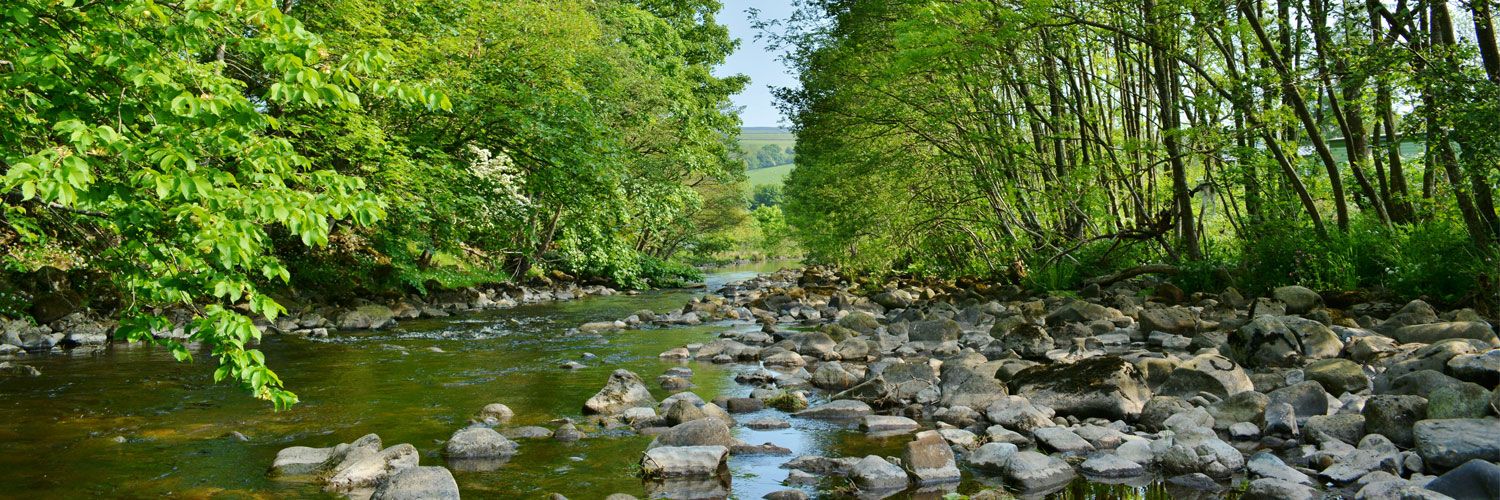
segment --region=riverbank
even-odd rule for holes
[[[1270,297],[1246,299],[1230,288],[1220,295],[1144,293],[1143,283],[1124,283],[1097,290],[1090,297],[1038,296],[981,283],[891,282],[869,296],[835,273],[814,269],[761,276],[694,300],[681,310],[707,320],[751,322],[760,328],[732,328],[712,342],[687,344],[661,352],[661,359],[738,366],[735,382],[750,390],[746,397],[702,398],[690,390],[692,369],[670,368],[654,380],[673,396],[657,402],[644,376],[620,369],[584,405],[582,422],[566,421],[556,432],[572,434],[580,425],[606,433],[655,436],[643,451],[640,470],[651,497],[683,498],[740,495],[729,475],[731,457],[774,455],[789,474],[772,498],[801,498],[810,493],[850,492],[877,498],[912,491],[999,497],[995,484],[1029,495],[1044,495],[1077,481],[1153,485],[1197,498],[1238,491],[1249,498],[1315,498],[1328,493],[1371,498],[1474,493],[1496,476],[1500,421],[1496,419],[1499,342],[1490,323],[1468,309],[1439,314],[1425,303],[1361,303],[1335,309],[1307,288],[1283,287]],[[900,458],[877,455],[797,455],[776,442],[756,443],[737,436],[739,428],[796,428],[811,420],[862,430],[871,440],[897,444]],[[457,431],[445,447],[449,461],[478,452],[482,458],[509,458],[518,452],[503,419],[489,419]],[[631,325],[639,313],[613,324]]]

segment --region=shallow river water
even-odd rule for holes
[[[620,319],[639,309],[674,310],[703,290],[672,290],[540,304],[438,320],[408,320],[393,329],[314,340],[270,335],[260,349],[303,402],[289,411],[275,412],[231,386],[212,383],[208,360],[194,364],[175,363],[164,349],[118,344],[93,354],[37,356],[22,361],[43,371],[42,377],[5,379],[0,385],[0,498],[130,498],[172,496],[191,498],[327,498],[315,484],[271,479],[265,473],[279,449],[290,446],[330,446],[376,432],[387,445],[406,442],[419,448],[423,465],[446,465],[440,444],[487,403],[503,402],[517,413],[510,425],[542,425],[560,417],[580,417],[582,403],[604,385],[612,369],[625,368],[640,374],[655,389],[654,378],[677,363],[657,359],[660,352],[688,343],[709,341],[732,325],[722,324],[642,330],[591,336],[566,334],[584,322]],[[603,436],[571,443],[521,439],[519,453],[496,471],[453,471],[465,498],[541,498],[555,491],[574,499],[597,499],[616,492],[645,497],[648,491],[634,472],[649,436]],[[752,445],[768,442],[791,449],[794,455],[732,457],[730,462],[734,497],[753,499],[781,489],[786,472],[778,466],[797,455],[858,456],[873,454],[897,456],[909,436],[873,440],[844,425],[790,418],[794,428],[764,432],[737,427],[736,436]],[[734,372],[754,367],[692,362],[694,391],[704,398],[747,395],[750,389],[733,383]],[[1053,495],[1069,498],[1164,498],[1160,488],[1076,483]],[[708,289],[775,269],[773,265],[720,270],[708,276]],[[968,473],[959,491],[968,493],[985,487]],[[769,409],[760,414],[736,415],[739,420],[786,415]],[[569,359],[587,367],[569,371],[558,366]],[[658,400],[670,393],[654,389]]]

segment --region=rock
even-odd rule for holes
[[[1061,427],[1042,427],[1033,430],[1033,437],[1041,446],[1059,453],[1085,454],[1095,451],[1095,447],[1090,443],[1069,429]]]
[[[487,405],[481,409],[479,416],[481,421],[489,425],[503,425],[509,422],[513,418],[514,413],[508,406],[498,403],[493,403]]]
[[[959,364],[945,364],[942,371],[939,387],[942,394],[939,403],[947,407],[960,406],[975,408],[984,408],[1006,396],[1006,387],[991,374],[987,375],[976,370]]]
[[[1262,478],[1251,481],[1248,487],[1240,498],[1244,500],[1313,500],[1319,497],[1317,491],[1305,485],[1273,478]]]
[[[748,413],[763,410],[764,404],[761,400],[753,398],[731,398],[726,401],[727,407],[727,411],[731,413]]]
[[[1268,404],[1264,417],[1264,430],[1267,435],[1276,435],[1290,437],[1295,437],[1300,435],[1295,409],[1290,404],[1283,402]]]
[[[346,330],[379,329],[394,324],[394,313],[388,306],[374,304],[360,306],[345,312],[339,316],[336,324],[339,329]]]
[[[1343,348],[1343,343],[1328,327],[1318,322],[1294,316],[1280,316],[1268,315],[1256,317],[1238,330],[1238,337],[1233,337],[1233,343],[1250,354],[1251,365],[1276,366],[1292,366],[1302,359],[1320,359],[1337,357]]]
[[[1135,462],[1107,453],[1096,453],[1089,456],[1080,466],[1080,470],[1087,476],[1098,478],[1114,479],[1136,477],[1144,475],[1146,471],[1145,467]]]
[[[657,403],[643,382],[635,373],[621,369],[613,372],[605,386],[584,404],[584,413],[612,415],[633,407],[652,407]]]
[[[333,455],[334,448],[315,448],[300,446],[296,446],[279,450],[271,468],[271,475],[276,476],[300,476],[316,474],[322,470]]]
[[[1449,373],[1454,377],[1465,381],[1477,383],[1486,386],[1493,387],[1500,383],[1500,349],[1493,349],[1480,353],[1462,354],[1452,357],[1446,364]]]
[[[445,452],[447,456],[454,458],[491,458],[506,457],[514,455],[519,445],[489,427],[468,427],[455,432],[445,445]]]
[[[1066,304],[1047,315],[1046,319],[1049,324],[1078,323],[1088,323],[1100,320],[1108,320],[1121,316],[1120,312],[1103,306],[1080,300],[1075,300]]]
[[[1173,370],[1166,381],[1157,389],[1156,393],[1190,398],[1204,392],[1223,398],[1255,389],[1253,384],[1243,368],[1232,360],[1217,354],[1201,354],[1183,363]]]
[[[596,334],[623,330],[626,326],[623,322],[615,321],[600,321],[598,322],[590,322],[582,324],[578,328],[578,332],[589,334]]]
[[[1384,435],[1400,446],[1411,447],[1414,442],[1412,431],[1415,424],[1419,421],[1427,419],[1426,409],[1427,401],[1420,396],[1398,395],[1375,395],[1366,401],[1361,413],[1365,418],[1365,429],[1367,434],[1377,434]]]
[[[821,419],[853,419],[874,413],[869,405],[860,401],[850,400],[836,400],[801,411],[794,414],[799,417]]]
[[[781,490],[769,493],[761,497],[765,500],[806,500],[810,497],[806,493],[800,490],[790,489],[785,490]]]
[[[1318,415],[1326,415],[1329,411],[1329,403],[1330,397],[1318,382],[1306,381],[1275,390],[1268,394],[1270,404],[1287,403],[1294,408],[1299,424],[1305,422],[1307,418]]]
[[[727,458],[730,450],[724,446],[664,446],[647,449],[641,461],[642,474],[648,478],[677,478],[722,476],[727,474]]]
[[[1176,433],[1183,433],[1188,432],[1193,429],[1201,429],[1208,430],[1214,427],[1215,421],[1213,417],[1205,410],[1201,408],[1192,408],[1192,409],[1172,415],[1162,424],[1165,428]]]
[[[1259,427],[1255,424],[1247,422],[1239,422],[1231,425],[1228,432],[1232,439],[1243,441],[1250,441],[1258,438],[1262,435]]]
[[[1147,401],[1136,423],[1144,429],[1150,431],[1159,431],[1165,429],[1165,421],[1174,415],[1192,410],[1193,406],[1180,397],[1165,395],[1158,395]]]
[[[798,367],[806,365],[806,360],[800,355],[795,352],[789,351],[781,351],[768,355],[763,355],[762,359],[762,363],[767,366]]]
[[[859,377],[850,372],[838,361],[822,363],[814,372],[811,382],[817,388],[828,390],[843,390],[852,387],[860,382]]]
[[[534,426],[525,426],[516,428],[506,429],[500,433],[509,439],[542,439],[551,438],[553,433],[551,430],[544,427]]]
[[[986,428],[985,433],[987,439],[991,442],[1012,444],[1018,446],[1031,446],[1031,440],[1026,436],[1014,431],[1007,429],[1001,425],[993,425]]]
[[[946,441],[935,431],[925,431],[917,434],[916,439],[906,444],[901,462],[918,486],[922,486],[960,481],[961,475],[956,465],[954,455]]]
[[[1273,290],[1272,297],[1286,305],[1286,313],[1291,314],[1303,314],[1309,312],[1323,304],[1322,298],[1315,292],[1307,288],[1299,286],[1283,286]]]
[[[325,483],[325,489],[330,491],[347,492],[374,487],[394,474],[418,466],[419,454],[413,445],[402,443],[377,452],[364,448],[358,448],[350,452],[342,462],[334,467]]]
[[[680,391],[692,388],[694,385],[691,381],[685,378],[676,376],[665,375],[657,377],[658,382],[661,388],[668,391]]]
[[[1416,423],[1413,429],[1413,434],[1416,451],[1427,465],[1440,470],[1457,467],[1470,460],[1477,459],[1492,461],[1500,461],[1500,419],[1485,418],[1479,419],[1422,420]]]
[[[979,440],[978,436],[974,433],[963,429],[946,428],[936,430],[948,444],[954,447],[967,450],[973,448],[978,444]]]
[[[1016,452],[1006,461],[1002,475],[1007,482],[1023,491],[1033,491],[1047,489],[1072,481],[1076,474],[1073,468],[1063,460],[1031,451]]]
[[[960,325],[952,320],[943,319],[939,320],[919,321],[910,324],[908,330],[908,339],[913,342],[931,342],[938,343],[958,340],[962,332]]]
[[[1167,479],[1167,485],[1192,490],[1210,492],[1218,492],[1223,489],[1215,480],[1207,475],[1200,473],[1193,473],[1175,476]]]
[[[967,455],[966,460],[971,466],[979,469],[994,472],[1003,471],[1009,459],[1018,452],[1018,448],[1015,444],[1000,442],[992,442],[984,444]]]
[[[451,472],[444,467],[428,466],[416,466],[393,474],[376,488],[372,496],[372,500],[460,500],[460,495],[458,486]]]
[[[1500,498],[1500,466],[1484,460],[1474,459],[1434,479],[1426,485],[1426,489],[1458,499]]]
[[[1311,362],[1303,369],[1307,379],[1321,384],[1326,391],[1331,394],[1357,393],[1370,388],[1370,381],[1359,364],[1349,360],[1340,358],[1331,358]]]
[[[1475,321],[1468,322],[1447,322],[1405,326],[1395,330],[1393,334],[1394,338],[1403,343],[1418,343],[1431,344],[1446,339],[1470,339],[1479,340],[1493,346],[1500,346],[1500,341],[1489,324]]]
[[[1320,415],[1309,418],[1302,430],[1304,435],[1316,438],[1321,435],[1333,438],[1346,443],[1357,443],[1366,435],[1365,427],[1366,427],[1365,417],[1360,414],[1337,414],[1335,415]]]
[[[1180,306],[1175,307],[1148,309],[1140,312],[1138,320],[1140,331],[1145,333],[1158,332],[1163,332],[1171,334],[1191,334],[1197,330],[1198,318],[1191,310]]]
[[[895,416],[873,415],[867,415],[862,418],[860,425],[861,430],[868,433],[889,434],[908,433],[917,430],[921,426],[915,421],[905,417]]]
[[[1251,478],[1269,478],[1310,486],[1316,486],[1317,482],[1307,475],[1290,466],[1270,452],[1260,452],[1250,457],[1246,463],[1247,470]]]
[[[37,377],[41,375],[41,371],[34,367],[16,363],[12,363],[8,362],[0,362],[0,376],[31,377]]]
[[[1400,458],[1397,448],[1390,441],[1379,435],[1372,435],[1361,441],[1358,450],[1338,452],[1334,463],[1321,471],[1319,476],[1336,484],[1349,484],[1368,474],[1377,471],[1395,473],[1400,471]]]
[[[873,335],[879,330],[880,325],[876,317],[868,312],[860,311],[854,311],[837,321],[838,325],[866,335]]]
[[[1440,387],[1427,394],[1427,419],[1438,419],[1480,418],[1489,415],[1490,411],[1489,399],[1490,391],[1477,384],[1466,382],[1462,382],[1458,384]]]
[[[726,423],[719,419],[713,418],[702,418],[676,425],[656,436],[648,448],[668,447],[722,446],[727,448],[739,443],[732,436]]]
[[[1138,416],[1146,401],[1150,399],[1151,393],[1134,365],[1116,356],[1098,356],[1071,363],[1041,365],[1021,371],[1011,381],[1012,392],[1035,403],[1047,406],[1059,413],[1083,418],[1096,417],[1126,420]]]
[[[556,430],[553,434],[553,438],[559,441],[568,442],[572,442],[580,440],[586,437],[573,423],[565,423]]]
[[[998,339],[998,345],[1001,350],[1011,350],[1025,358],[1032,359],[1044,359],[1047,352],[1055,348],[1054,339],[1040,326],[1028,323],[1023,323],[1012,327],[1006,332],[996,332],[1006,325],[997,323],[990,333]]]
[[[770,430],[791,428],[791,424],[784,420],[776,418],[768,417],[750,421],[745,424],[746,427],[757,430]]]
[[[856,487],[865,492],[881,492],[905,489],[909,483],[908,474],[900,467],[874,455],[870,455],[856,462],[849,471],[849,475]]]
[[[1025,398],[1018,396],[1007,396],[987,407],[985,412],[988,419],[993,423],[1012,429],[1029,432],[1042,427],[1047,427],[1055,425],[1052,418],[1055,414],[1050,408],[1038,407]]]

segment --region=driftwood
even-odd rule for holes
[[[1102,287],[1107,286],[1120,281],[1145,274],[1165,274],[1174,275],[1181,271],[1177,266],[1166,264],[1146,264],[1134,267],[1110,274],[1089,279],[1084,281],[1084,286],[1095,285]]]

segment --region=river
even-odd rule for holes
[[[176,363],[165,349],[117,343],[95,353],[30,357],[22,361],[43,371],[41,377],[4,379],[0,391],[0,498],[160,497],[217,498],[327,498],[316,484],[272,479],[265,473],[279,449],[291,446],[329,446],[375,432],[388,444],[411,443],[421,451],[423,465],[445,465],[441,444],[488,403],[504,403],[516,412],[510,426],[533,425],[556,428],[555,418],[580,418],[581,406],[618,367],[632,370],[648,381],[658,399],[671,393],[655,388],[654,377],[681,363],[659,360],[658,353],[689,343],[710,341],[731,325],[720,324],[640,330],[600,335],[568,334],[568,330],[586,322],[620,319],[640,309],[673,310],[704,290],[659,291],[540,304],[441,319],[403,321],[395,328],[374,332],[336,334],[324,340],[269,335],[260,349],[303,403],[279,413],[228,384],[213,384],[206,351],[197,363]],[[607,434],[572,443],[522,439],[519,453],[496,471],[453,471],[464,496],[471,498],[537,498],[556,492],[577,499],[601,498],[614,492],[645,496],[648,492],[633,472],[650,437]],[[783,488],[786,471],[777,467],[792,457],[807,454],[830,456],[898,455],[907,438],[872,439],[842,425],[794,419],[793,429],[764,431],[736,428],[736,437],[753,445],[768,442],[793,450],[792,456],[736,456],[730,461],[734,496],[753,499]],[[748,395],[750,388],[733,383],[733,374],[755,367],[692,362],[694,392],[705,398]],[[1061,493],[1068,496],[1140,497],[1153,489],[1078,483]],[[707,290],[776,268],[775,264],[722,269],[707,277]],[[758,414],[735,415],[742,421],[784,413],[768,409]],[[585,364],[583,369],[565,370],[558,365],[569,360]],[[962,491],[981,488],[969,479]]]

